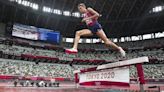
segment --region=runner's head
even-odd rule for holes
[[[80,3],[79,5],[78,3],[78,9],[81,13],[85,13],[87,10],[86,5],[84,3]]]

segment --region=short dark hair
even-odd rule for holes
[[[83,3],[79,3],[81,4],[78,4],[78,7],[82,6],[85,7],[87,6]]]

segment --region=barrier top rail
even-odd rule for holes
[[[139,64],[140,63],[149,62],[149,61],[148,57],[144,56],[146,57],[141,57],[128,60],[121,61],[107,64],[100,65],[96,67],[95,66],[96,70],[108,69],[112,68],[116,68],[125,66]],[[81,70],[76,70],[75,69],[74,74],[76,73],[80,73]]]
[[[149,61],[148,57],[138,57],[140,58],[136,58],[128,60],[116,62],[107,64],[101,65],[97,67],[97,70],[111,68],[121,67],[124,66],[133,65],[146,62],[150,62]]]

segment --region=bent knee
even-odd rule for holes
[[[82,32],[81,31],[77,31],[76,34],[76,35],[80,35],[78,36],[82,35]]]

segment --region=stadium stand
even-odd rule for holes
[[[68,65],[62,64],[56,64],[42,63],[36,64],[33,62],[21,61],[15,60],[11,60],[1,59],[0,64],[0,75],[7,75],[24,76],[29,76],[46,77],[52,77],[57,78],[55,77],[68,78],[72,78],[74,77],[73,73],[74,69]],[[76,65],[75,68],[78,69],[82,69],[92,67],[94,66],[88,65]]]
[[[74,78],[74,77],[73,73],[74,69],[68,65],[62,64],[56,64],[42,63],[36,64],[33,62],[26,61],[14,60],[4,59],[0,59],[0,75],[5,75],[22,76],[32,76],[43,77],[66,78]],[[164,69],[163,64],[161,64],[156,65],[144,65],[145,78],[148,79],[152,78],[153,79],[157,79],[164,78]],[[137,74],[135,68],[136,67],[130,67],[130,76],[133,80],[133,78],[137,78]],[[75,65],[73,66],[77,69],[84,69],[92,67],[94,67],[95,66],[87,65]]]
[[[2,44],[0,46],[0,51],[1,51],[7,54],[13,54],[17,55],[26,54],[32,55],[45,56],[59,58],[61,60],[65,60],[65,57],[68,55],[63,52],[65,51],[60,50],[51,50],[45,49],[39,48],[41,49],[29,47],[25,47],[14,45],[10,46]],[[73,57],[68,57],[72,59],[69,60],[77,59],[88,60],[93,60],[91,59],[98,60],[102,60],[111,61],[118,60],[120,59],[120,55],[118,53],[109,51],[110,50],[98,51],[89,51],[85,50],[87,51],[81,51]],[[143,56],[148,56],[150,58],[163,60],[164,58],[164,53],[163,48],[153,48],[151,49],[132,50],[128,50],[127,53],[127,58],[130,59]]]

